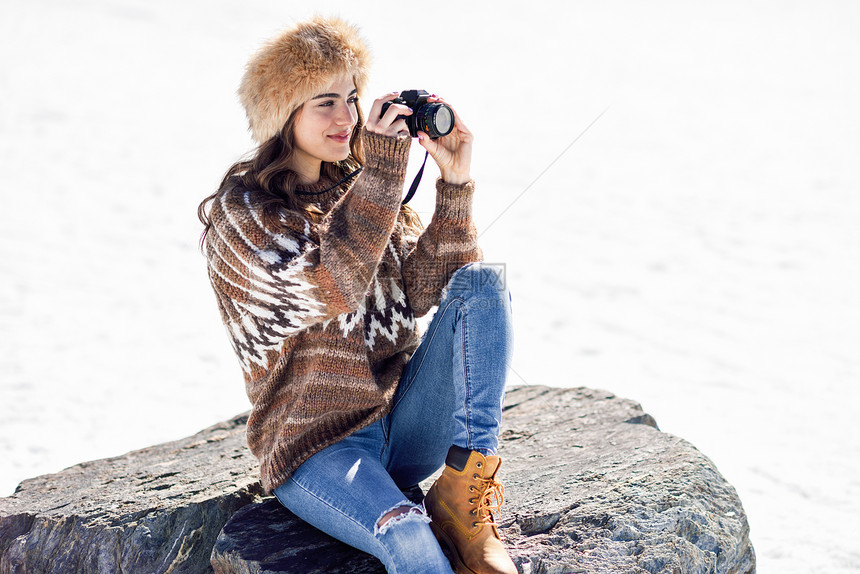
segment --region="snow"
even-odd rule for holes
[[[476,221],[487,261],[505,264],[514,302],[516,349],[510,383],[600,387],[641,402],[665,431],[684,437],[713,459],[742,497],[762,573],[860,572],[860,433],[856,433],[860,375],[860,111],[860,5],[846,1],[633,2],[372,4],[364,1],[318,2],[311,9],[280,2],[95,0],[6,0],[0,7],[0,153],[4,174],[0,235],[0,495],[28,477],[190,434],[248,408],[238,364],[219,318],[198,250],[197,204],[214,190],[227,167],[252,147],[235,93],[246,57],[280,27],[315,13],[338,13],[362,27],[376,59],[365,110],[375,95],[395,89],[424,88],[447,97],[475,133]],[[427,220],[434,206],[430,165],[413,204]],[[423,158],[415,145],[408,181]]]

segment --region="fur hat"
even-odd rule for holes
[[[355,27],[338,18],[326,18],[318,16],[311,20],[297,24],[265,44],[249,61],[238,91],[241,102],[245,109],[254,140],[260,145],[280,132],[292,112],[313,97],[323,92],[338,75],[348,74],[353,77],[359,96],[366,85],[370,63],[370,52]]]

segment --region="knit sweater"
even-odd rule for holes
[[[205,242],[209,276],[223,321],[242,368],[247,393],[253,407],[246,427],[250,450],[259,460],[262,485],[268,493],[281,484],[311,455],[388,414],[404,366],[420,342],[415,320],[440,302],[441,291],[457,268],[482,258],[471,214],[474,181],[455,186],[437,179],[435,210],[431,221],[419,236],[408,233],[398,219],[411,138],[389,138],[362,130],[367,163],[354,182],[311,198],[326,214],[317,225],[297,211],[279,207],[274,223],[264,221],[259,202],[272,196],[242,186],[232,178],[216,194],[209,213],[212,225]],[[324,190],[328,181],[312,189]]]

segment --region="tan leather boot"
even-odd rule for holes
[[[431,528],[439,541],[447,545],[455,562],[455,570],[460,574],[517,574],[517,569],[504,548],[499,536],[492,510],[498,510],[503,502],[504,487],[495,478],[502,461],[498,456],[485,456],[478,452],[452,446],[442,474],[429,490],[424,500],[425,507],[432,520]],[[495,497],[495,504],[490,500]]]

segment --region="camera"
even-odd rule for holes
[[[447,135],[454,129],[454,116],[453,111],[447,104],[436,102],[427,102],[430,95],[426,90],[407,90],[401,92],[397,98],[383,104],[380,116],[384,115],[392,103],[407,105],[414,112],[409,116],[400,116],[396,119],[405,119],[411,137],[417,137],[419,131],[423,131],[432,139],[443,137]]]

